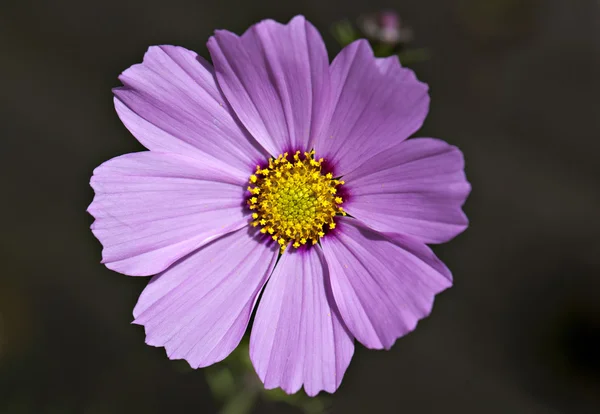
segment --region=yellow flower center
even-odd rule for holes
[[[323,159],[314,160],[314,150],[301,155],[299,150],[290,158],[287,152],[269,160],[269,165],[265,168],[257,166],[255,174],[250,176],[248,190],[250,194],[247,202],[252,212],[252,226],[262,226],[260,232],[269,234],[281,247],[282,254],[290,242],[296,248],[309,242],[315,245],[324,234],[325,226],[330,230],[335,228],[334,218],[336,214],[347,215],[340,205],[343,201],[339,195],[337,187],[345,183],[332,177],[331,173],[322,174]]]

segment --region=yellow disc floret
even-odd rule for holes
[[[252,226],[261,226],[261,232],[269,234],[280,245],[282,253],[290,243],[296,248],[309,242],[315,245],[326,229],[335,229],[334,217],[338,214],[347,215],[340,205],[343,201],[339,195],[337,187],[345,183],[332,177],[331,173],[322,174],[323,159],[314,160],[314,151],[304,153],[303,158],[298,150],[291,158],[287,152],[269,161],[269,165],[265,168],[257,166],[255,174],[250,176],[248,190],[250,194],[247,203],[252,212]]]

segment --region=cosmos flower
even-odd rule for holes
[[[429,106],[428,87],[417,80],[413,72],[400,66],[397,58],[375,59],[366,40],[349,44],[330,64],[325,46],[317,30],[300,15],[284,25],[268,20],[254,25],[241,36],[218,30],[208,43],[213,66],[193,52],[176,46],[151,46],[142,62],[120,74],[123,86],[114,90],[116,111],[128,130],[150,151],[128,154],[110,160],[95,169],[91,182],[96,195],[88,211],[96,218],[91,230],[103,245],[103,261],[109,269],[131,276],[153,276],[134,309],[134,322],[145,327],[147,345],[165,347],[170,359],[185,359],[194,368],[211,365],[226,358],[239,343],[256,308],[250,339],[250,358],[266,388],[280,387],[291,394],[303,387],[308,395],[336,391],[353,354],[355,339],[370,349],[389,349],[396,339],[415,329],[417,321],[430,313],[435,295],[451,285],[452,275],[425,244],[446,242],[465,229],[468,221],[460,208],[471,190],[463,171],[463,158],[459,149],[433,138],[406,139],[421,127]]]
[[[361,30],[369,39],[386,44],[395,45],[399,43],[407,43],[411,41],[413,37],[413,33],[411,29],[402,24],[399,15],[393,11],[380,11],[382,12],[373,13],[361,16],[358,20],[358,24]]]

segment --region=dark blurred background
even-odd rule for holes
[[[331,413],[600,413],[600,105],[600,1],[584,0],[305,0],[294,3],[271,0],[260,2],[188,0],[12,1],[0,2],[0,244],[0,413],[216,413],[220,406],[209,391],[203,372],[186,369],[184,362],[167,360],[163,349],[146,346],[142,327],[131,325],[131,311],[147,280],[115,274],[100,264],[101,247],[88,229],[93,219],[84,211],[94,195],[88,184],[93,168],[113,156],[142,149],[120,122],[113,109],[111,92],[121,71],[140,61],[149,44],[177,44],[207,55],[205,44],[213,29],[224,28],[240,33],[251,24],[266,17],[284,21],[301,12],[322,31],[332,56],[339,50],[328,30],[335,21],[382,9],[395,9],[415,33],[414,45],[428,48],[432,58],[413,66],[420,78],[431,85],[431,113],[419,135],[443,138],[463,149],[473,191],[465,207],[472,223],[467,232],[448,244],[434,249],[453,271],[456,285],[438,297],[433,313],[389,352],[369,351],[359,346],[339,391],[331,398]],[[260,401],[254,413],[296,413],[294,408]]]

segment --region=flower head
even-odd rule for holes
[[[268,167],[263,169],[257,166],[255,175],[250,175],[250,182],[253,186],[247,187],[250,194],[248,201],[249,209],[256,210],[252,214],[252,226],[262,226],[261,233],[269,233],[280,245],[282,254],[290,242],[295,249],[310,241],[314,246],[323,235],[326,228],[335,229],[334,217],[339,214],[345,216],[343,208],[339,206],[343,201],[338,195],[337,187],[345,182],[333,178],[331,173],[323,174],[321,165],[324,159],[314,160],[314,150],[304,153],[303,160],[298,150],[291,158],[287,152],[269,161]]]
[[[401,43],[409,43],[413,38],[413,33],[411,29],[402,24],[399,15],[393,11],[380,11],[382,12],[373,13],[362,16],[358,19],[358,24],[363,33],[370,39],[384,44],[395,45]]]
[[[172,46],[150,47],[142,63],[132,66],[119,77],[124,86],[115,90],[115,109],[126,127],[149,151],[124,155],[105,162],[95,170],[91,182],[96,194],[88,210],[96,219],[91,229],[103,245],[103,262],[111,269],[132,276],[153,276],[134,309],[135,323],[145,326],[147,344],[165,347],[170,358],[187,360],[193,368],[208,366],[227,357],[240,342],[256,305],[249,352],[255,369],[267,388],[280,387],[291,394],[303,386],[309,395],[336,390],[352,357],[355,338],[370,349],[389,349],[398,338],[415,329],[417,321],[430,313],[435,295],[451,285],[452,275],[425,244],[449,241],[468,226],[461,207],[471,189],[464,176],[461,151],[435,138],[406,139],[422,126],[429,104],[427,87],[394,58],[376,59],[366,41],[357,41],[344,48],[330,65],[323,41],[316,29],[300,15],[284,25],[268,20],[256,24],[241,36],[218,30],[208,43],[213,66],[190,50]]]

